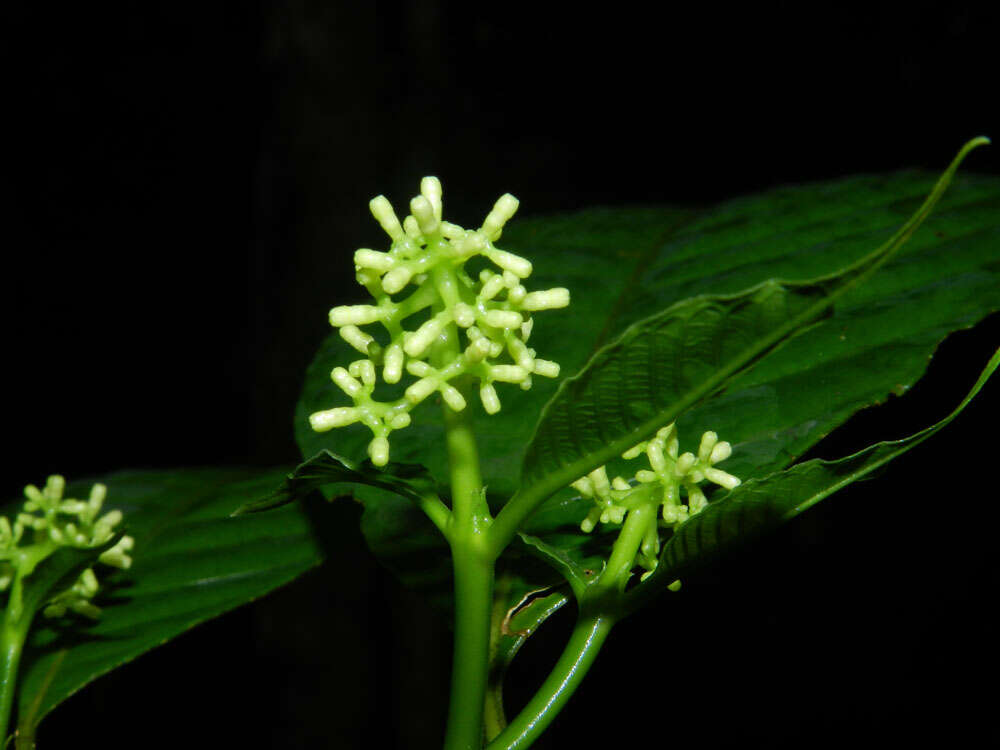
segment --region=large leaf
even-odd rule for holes
[[[319,562],[320,554],[305,517],[295,505],[262,515],[228,518],[234,510],[249,500],[267,495],[282,479],[288,470],[203,470],[116,473],[99,479],[109,485],[107,507],[123,510],[128,533],[135,538],[134,565],[127,571],[98,568],[102,589],[94,600],[104,611],[95,623],[38,618],[31,631],[19,679],[19,732],[30,737],[39,721],[59,703],[102,674],[202,622],[257,597],[285,583]],[[90,484],[72,483],[66,495],[84,495]]]
[[[580,373],[563,381],[555,396],[546,406],[526,453],[520,493],[526,501],[544,499],[596,468],[607,463],[713,395],[776,348],[811,325],[839,299],[866,280],[902,247],[933,209],[974,140],[961,151],[911,218],[879,247],[842,270],[813,281],[796,283],[770,279],[749,290],[730,295],[703,295],[684,300],[629,327],[617,341],[601,349]]]
[[[911,171],[887,175],[852,177],[828,183],[790,187],[731,201],[701,213],[673,208],[608,208],[511,222],[500,245],[531,258],[535,269],[529,287],[568,286],[574,298],[569,310],[540,313],[531,338],[540,355],[560,362],[567,375],[581,369],[603,342],[612,341],[630,324],[693,295],[730,295],[773,278],[818,279],[855,262],[888,239],[920,205],[935,183],[935,175]],[[685,447],[706,429],[715,429],[735,446],[725,468],[744,478],[764,476],[788,465],[858,410],[905,391],[922,375],[935,348],[952,331],[971,326],[1000,307],[1000,179],[960,174],[920,229],[883,269],[840,299],[831,314],[733,380],[719,396],[682,414],[678,422]],[[491,504],[502,504],[518,487],[518,473],[542,403],[556,391],[555,383],[539,378],[527,394],[511,388],[498,415],[486,418],[475,404],[470,409]],[[434,528],[410,501],[385,491],[365,530],[370,545],[408,581],[431,586],[442,605],[449,599],[450,572],[430,546],[442,543]],[[320,434],[308,428],[308,413],[338,404],[342,396],[328,378],[333,367],[353,359],[353,352],[334,332],[324,343],[308,371],[296,417],[296,435],[305,457],[327,448],[361,463],[370,434],[359,425]],[[566,554],[585,571],[613,536],[578,535],[575,529],[588,507],[567,490],[551,498],[530,518],[526,534]],[[414,425],[392,436],[393,460],[426,466],[444,498],[448,474],[440,410],[431,405],[414,411]],[[551,573],[540,573],[525,584],[540,588],[552,582]],[[417,553],[400,560],[400,544],[408,544]],[[509,551],[522,559],[528,546],[518,545]],[[359,500],[378,490],[360,488]]]
[[[904,439],[881,442],[838,461],[810,460],[762,478],[753,479],[739,486],[681,525],[664,545],[656,572],[638,588],[642,595],[712,563],[720,556],[798,515],[835,492],[864,478],[929,438],[954,420],[979,392],[1000,364],[1000,349],[998,349],[968,394],[952,412],[937,423]]]
[[[862,257],[894,234],[934,186],[934,175],[910,171],[888,175],[853,177],[833,182],[785,188],[731,201],[699,214],[673,208],[599,209],[551,217],[514,220],[505,231],[501,245],[531,258],[536,269],[528,281],[531,287],[568,286],[574,299],[569,310],[540,313],[531,340],[541,356],[559,361],[568,375],[580,369],[602,342],[611,341],[630,324],[691,296],[706,294],[733,294],[772,278],[809,279],[831,274]],[[959,174],[927,222],[880,272],[841,299],[830,316],[729,384],[721,397],[689,411],[678,422],[683,436],[714,428],[737,449],[728,466],[739,476],[761,476],[789,464],[856,411],[907,389],[922,375],[935,348],[949,332],[971,326],[1000,306],[1000,179]],[[516,491],[518,473],[542,403],[555,392],[555,384],[539,377],[529,393],[510,389],[498,416],[486,417],[476,405],[470,407],[491,500],[500,503]],[[325,341],[309,369],[296,416],[296,436],[305,457],[326,448],[360,462],[370,435],[359,425],[320,434],[309,429],[307,414],[341,403],[328,372],[355,356],[335,333]],[[430,407],[414,410],[414,426],[393,435],[393,460],[424,465],[442,487],[448,480],[440,410]]]

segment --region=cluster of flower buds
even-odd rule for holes
[[[49,477],[43,490],[31,484],[24,489],[26,501],[12,525],[6,517],[0,517],[0,591],[7,589],[16,575],[27,576],[39,562],[60,547],[91,548],[106,544],[114,535],[114,529],[122,520],[122,514],[118,509],[100,514],[107,492],[105,484],[94,484],[87,500],[64,498],[65,481],[62,476],[54,475]],[[46,615],[61,616],[68,609],[95,618],[100,611],[89,601],[98,590],[97,579],[92,569],[87,569],[70,588],[54,595],[45,610]],[[103,564],[123,569],[130,567],[132,560],[129,553],[135,545],[132,537],[123,536],[113,547],[101,553],[98,559]],[[19,568],[18,561],[29,561],[30,569]],[[20,554],[31,547],[35,554]]]
[[[672,529],[707,506],[707,499],[699,485],[706,480],[727,489],[732,489],[741,483],[738,478],[715,466],[732,455],[732,446],[727,442],[718,440],[716,433],[710,431],[703,433],[697,455],[688,452],[678,455],[679,445],[676,427],[672,423],[658,431],[651,440],[641,443],[623,454],[623,459],[632,460],[645,453],[651,468],[639,470],[631,482],[618,475],[609,481],[605,467],[600,467],[570,485],[584,497],[593,500],[595,504],[581,524],[581,529],[589,534],[598,523],[622,523],[627,512],[642,503],[653,503],[662,507],[662,524]],[[658,524],[652,524],[647,531],[636,562],[650,572],[656,567],[659,551]]]
[[[410,410],[436,392],[450,409],[461,412],[467,401],[453,382],[462,375],[478,380],[480,400],[486,412],[494,415],[501,407],[494,383],[515,383],[523,389],[531,388],[532,376],[558,377],[559,364],[539,358],[527,344],[532,330],[534,312],[566,307],[570,302],[567,288],[528,292],[522,281],[532,273],[531,262],[494,246],[519,204],[509,193],[501,197],[478,230],[469,230],[442,220],[441,184],[436,177],[425,177],[420,192],[410,203],[411,214],[401,223],[388,200],[380,195],[370,202],[371,213],[392,240],[388,253],[359,248],[354,258],[357,281],[369,291],[376,304],[339,306],[330,311],[330,322],[363,358],[332,370],[331,379],[354,403],[311,414],[309,423],[317,432],[361,422],[373,432],[368,452],[375,466],[388,463],[390,432],[410,425]],[[373,396],[379,370],[385,384],[399,384],[405,373],[415,379],[396,400],[379,401]],[[464,267],[476,255],[487,259],[497,270],[483,269],[474,279]],[[378,323],[386,330],[382,342],[360,327]],[[446,350],[440,347],[443,335],[451,333],[456,343]],[[411,319],[421,321],[411,330],[404,329]]]

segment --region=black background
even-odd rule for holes
[[[754,4],[738,11],[719,5],[607,4],[588,12],[580,4],[423,0],[406,4],[285,0],[236,3],[176,1],[127,4],[12,4],[4,10],[11,59],[4,73],[7,176],[13,190],[2,298],[7,337],[6,497],[54,472],[83,477],[121,468],[296,462],[290,419],[305,367],[326,331],[327,308],[355,294],[347,260],[354,248],[381,242],[366,201],[381,191],[398,204],[414,193],[424,173],[442,177],[449,217],[462,224],[476,222],[502,191],[515,193],[527,215],[608,203],[709,203],[776,185],[913,166],[941,169],[965,140],[981,133],[997,137],[998,13],[959,3],[870,3],[857,13],[837,2]],[[997,497],[993,448],[999,394],[993,384],[965,417],[873,482],[800,518],[763,550],[686,584],[685,593],[617,629],[585,685],[551,731],[545,747],[594,746],[602,736],[704,747],[838,745],[860,738],[899,743],[928,738],[963,747],[996,738],[990,680],[996,671]],[[323,567],[262,601],[207,624],[92,685],[56,711],[40,731],[41,748],[67,747],[81,724],[100,728],[101,747],[439,747],[447,693],[449,637],[423,606],[370,561],[356,528],[356,509],[345,503],[322,513],[336,550]],[[880,438],[899,437],[942,416],[967,388],[1000,340],[997,315],[944,344],[923,383],[878,411],[865,412],[813,453],[831,458]],[[516,663],[508,699],[515,708],[544,675],[571,623],[567,612],[541,633]],[[976,152],[963,169],[1000,174],[997,146]]]

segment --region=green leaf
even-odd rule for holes
[[[840,460],[811,460],[765,477],[751,480],[739,486],[681,525],[663,547],[659,564],[654,574],[636,589],[641,597],[715,561],[718,557],[798,515],[835,492],[865,477],[929,438],[955,419],[982,388],[1000,364],[1000,350],[997,350],[969,393],[949,415],[932,426],[901,440],[881,442]]]
[[[571,308],[539,314],[530,340],[541,357],[557,360],[568,375],[581,369],[603,342],[614,340],[630,325],[694,295],[732,295],[773,278],[822,278],[858,260],[891,237],[932,191],[937,176],[916,170],[890,174],[855,176],[829,182],[792,186],[732,200],[703,211],[665,207],[600,208],[554,216],[515,219],[506,227],[499,246],[530,258],[535,270],[526,283],[532,290],[564,285],[572,291]],[[877,274],[839,299],[831,315],[786,343],[732,382],[716,397],[689,410],[676,421],[685,445],[710,428],[732,443],[735,451],[724,467],[741,478],[765,476],[788,465],[859,410],[906,390],[921,377],[935,348],[952,331],[970,327],[1000,307],[1000,178],[960,173],[922,227]],[[475,405],[469,406],[491,505],[498,508],[517,489],[519,472],[543,403],[556,392],[557,383],[537,377],[531,391],[508,390],[501,413],[489,418]],[[305,457],[327,448],[358,462],[365,460],[370,431],[359,425],[318,434],[308,426],[308,413],[343,403],[328,373],[357,356],[334,332],[324,342],[308,372],[295,417],[296,436]],[[394,567],[422,585],[433,579],[442,604],[449,598],[450,571],[436,559],[430,541],[441,537],[410,501],[386,492],[373,531],[392,530],[373,546],[393,554],[392,538],[422,550]],[[581,541],[576,528],[589,507],[568,489],[550,498],[535,512],[524,532],[569,555],[583,567],[613,536]],[[413,411],[414,425],[392,435],[392,459],[425,466],[440,488],[447,487],[448,475],[440,409],[430,405]],[[549,568],[524,583],[538,589],[552,582]],[[346,247],[337,273],[352,263]],[[527,551],[523,545],[509,551],[521,561]]]
[[[122,472],[99,479],[108,485],[107,507],[122,510],[128,533],[135,538],[134,565],[125,572],[101,567],[97,572],[102,588],[93,601],[103,609],[100,619],[93,623],[37,618],[30,634],[19,679],[19,732],[30,737],[38,724],[54,707],[92,680],[204,621],[258,597],[287,582],[319,562],[321,553],[313,540],[307,520],[297,507],[291,506],[265,514],[230,519],[230,514],[249,499],[266,495],[282,480],[288,470],[205,470]],[[70,484],[67,494],[85,494],[90,481]]]
[[[669,207],[596,209],[547,217],[517,218],[506,227],[500,246],[532,259],[535,270],[526,283],[530,288],[569,287],[573,300],[569,309],[539,314],[531,339],[540,356],[558,361],[567,375],[580,370],[603,342],[612,340],[631,324],[694,295],[730,295],[773,278],[820,278],[851,264],[888,239],[917,208],[936,183],[934,174],[908,171],[885,175],[854,176],[831,182],[788,187],[736,199],[701,212]],[[957,176],[931,217],[882,271],[840,299],[832,315],[789,342],[727,386],[720,396],[691,410],[677,421],[683,438],[712,428],[735,446],[727,468],[741,477],[761,476],[787,465],[860,409],[906,390],[922,375],[936,346],[952,331],[969,327],[1000,307],[1000,178],[964,174]],[[519,472],[541,408],[558,384],[538,377],[530,392],[508,389],[500,414],[488,418],[476,405],[469,406],[492,505],[499,506],[517,490]],[[334,332],[324,342],[308,371],[295,419],[296,438],[306,458],[325,448],[361,463],[371,433],[359,424],[325,433],[312,432],[307,415],[343,402],[328,373],[356,356]],[[425,466],[441,487],[449,480],[440,410],[430,406],[413,411],[414,425],[392,436],[392,459]],[[352,262],[346,249],[341,270]]]
[[[837,301],[890,259],[930,214],[965,155],[979,143],[972,141],[963,148],[914,215],[890,238],[865,257],[838,272],[810,282],[767,280],[747,291],[731,295],[705,295],[681,301],[647,319],[634,324],[615,342],[599,351],[580,373],[563,381],[556,395],[546,406],[527,451],[518,498],[529,507],[622,454],[700,402],[705,401],[784,342],[813,323]]]

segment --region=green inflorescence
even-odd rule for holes
[[[94,548],[108,543],[114,535],[114,529],[122,520],[122,512],[115,510],[99,514],[108,490],[104,484],[94,484],[87,500],[64,498],[65,481],[62,476],[54,475],[49,477],[43,490],[29,484],[24,491],[26,502],[12,525],[6,517],[0,517],[0,592],[8,589],[15,580],[27,578],[42,561],[61,547]],[[87,568],[71,586],[53,595],[46,604],[44,615],[57,617],[71,611],[93,618],[99,617],[100,610],[90,601],[98,590],[97,578],[92,568]],[[130,536],[123,536],[113,547],[101,553],[98,559],[103,564],[127,570],[132,561],[129,554],[135,543]]]
[[[702,436],[697,455],[687,452],[679,455],[679,441],[675,424],[670,424],[657,432],[654,438],[633,447],[621,457],[633,460],[645,452],[651,468],[638,471],[631,482],[618,475],[610,481],[604,465],[570,485],[595,504],[581,524],[581,529],[588,534],[599,523],[622,523],[627,512],[641,505],[650,504],[662,507],[660,523],[652,514],[635,562],[647,571],[644,578],[656,568],[660,547],[659,526],[674,528],[705,507],[708,500],[699,485],[706,480],[727,489],[732,489],[741,483],[738,478],[715,467],[733,453],[729,442],[719,441],[715,432],[705,432]]]
[[[478,380],[480,401],[489,415],[501,409],[494,382],[516,383],[525,390],[531,387],[532,376],[558,377],[559,364],[539,358],[527,344],[532,329],[534,312],[568,306],[570,294],[566,288],[529,292],[522,283],[533,271],[529,260],[494,246],[504,226],[518,208],[518,201],[508,193],[499,199],[478,230],[468,230],[442,220],[441,184],[436,177],[424,177],[420,194],[410,202],[411,213],[401,224],[388,200],[382,195],[369,202],[372,214],[393,241],[388,253],[359,248],[354,257],[357,281],[374,297],[375,305],[337,306],[330,311],[330,321],[346,342],[365,357],[331,371],[332,381],[352,399],[353,405],[316,412],[309,417],[313,430],[322,431],[361,422],[374,434],[367,451],[375,466],[388,463],[390,432],[410,425],[410,411],[429,396],[438,392],[446,405],[456,412],[465,409],[467,400],[453,383],[464,375]],[[379,367],[385,384],[397,384],[406,373],[416,379],[398,400],[378,401],[373,396]],[[474,278],[465,269],[466,262],[479,255],[499,270],[484,269]],[[465,343],[446,350],[442,342],[457,329],[464,331]],[[387,335],[381,342],[359,327],[379,323]],[[424,320],[411,331],[403,327],[413,315]],[[392,297],[407,292],[400,300]]]

